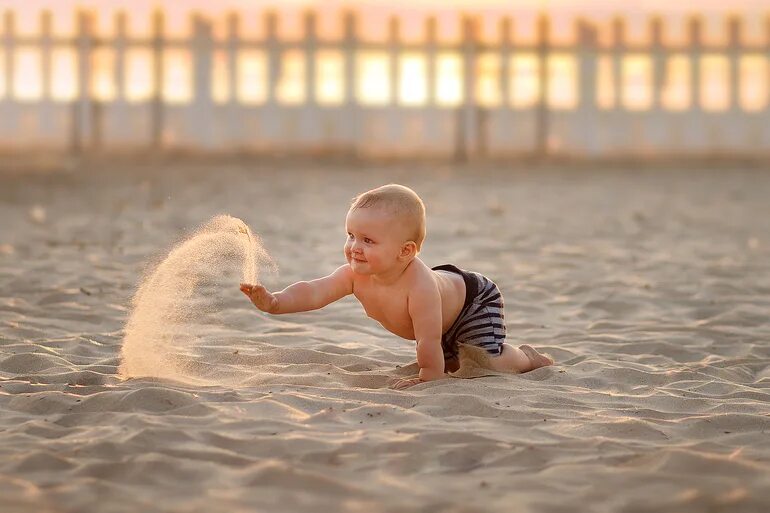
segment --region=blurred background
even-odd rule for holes
[[[344,155],[359,157],[434,157],[457,160],[481,158],[555,157],[578,158],[630,157],[638,159],[705,157],[770,158],[770,7],[761,0],[702,0],[697,5],[659,0],[627,2],[591,0],[491,0],[333,1],[193,0],[120,2],[116,1],[5,0],[0,7],[0,154],[185,153]]]

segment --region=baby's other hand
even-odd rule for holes
[[[418,384],[423,381],[418,377],[416,378],[410,378],[400,379],[392,385],[390,388],[398,390],[407,388]]]
[[[240,289],[251,301],[259,310],[270,313],[274,312],[278,304],[277,298],[260,284],[254,284],[254,285],[242,283],[240,285]]]

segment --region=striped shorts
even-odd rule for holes
[[[452,265],[448,264],[435,267],[433,269],[453,272],[462,276],[466,286],[466,295],[463,307],[456,320],[442,337],[442,343],[445,359],[457,358],[460,344],[472,345],[485,349],[489,354],[497,356],[501,354],[506,335],[506,329],[504,319],[504,303],[502,295],[496,284],[484,276],[474,272],[462,270]]]

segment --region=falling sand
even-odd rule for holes
[[[240,281],[252,283],[257,281],[259,267],[263,265],[275,266],[259,239],[242,220],[226,215],[220,215],[212,219],[171,250],[162,262],[149,273],[139,287],[132,303],[132,310],[126,325],[120,373],[123,377],[155,377],[195,383],[211,380],[211,366],[204,357],[202,342],[206,334],[216,330],[219,324],[218,315],[223,307],[221,302],[222,290],[236,285]],[[211,346],[210,340],[206,340],[206,345]]]
[[[196,385],[246,385],[262,381],[259,370],[266,360],[288,363],[297,359],[297,354],[248,355],[231,349],[244,346],[228,334],[223,291],[233,289],[239,282],[256,283],[260,266],[276,267],[260,240],[242,220],[223,214],[214,218],[172,249],[165,258],[145,277],[133,299],[131,313],[126,324],[120,369],[122,378],[149,377],[165,379]],[[473,347],[460,347],[460,369],[450,375],[457,378],[471,378],[499,374],[491,370],[486,352]],[[419,368],[414,364],[391,370],[390,378],[417,376]],[[389,376],[368,376],[359,386],[381,386],[389,381]],[[260,347],[250,344],[257,352]],[[301,358],[295,363],[303,363]]]

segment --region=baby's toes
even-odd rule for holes
[[[527,356],[530,360],[534,369],[536,369],[545,366],[553,365],[554,363],[553,359],[546,355],[540,353],[535,349],[531,346],[526,344],[519,347]]]

